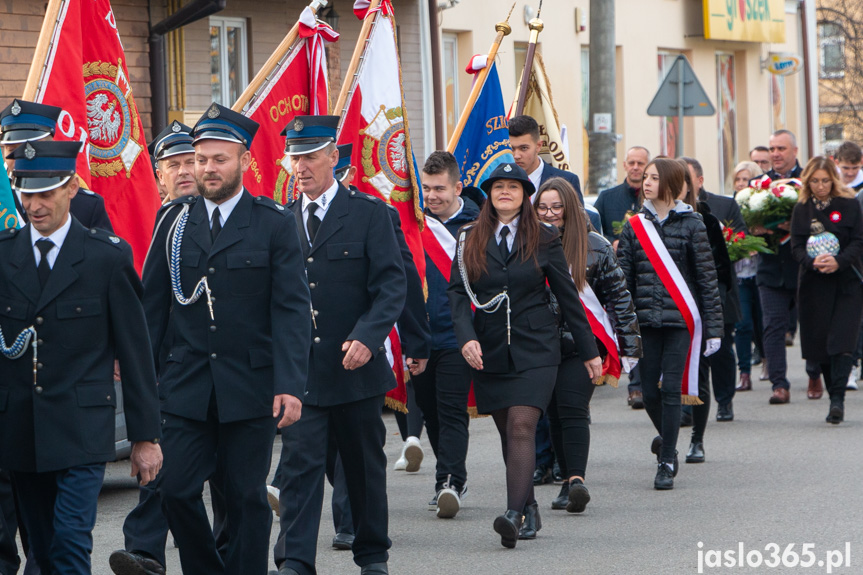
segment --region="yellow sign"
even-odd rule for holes
[[[703,0],[704,20],[704,34],[706,39],[754,42],[785,43],[785,0]]]

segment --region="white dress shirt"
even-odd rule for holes
[[[528,176],[531,182],[534,186],[535,190],[539,190],[545,163],[541,158],[538,167],[532,172]],[[534,196],[536,192],[531,197],[531,202]]]
[[[509,230],[506,240],[508,249],[511,253],[513,248],[515,235],[517,231],[518,223],[520,216],[518,216],[507,224],[500,222],[499,221],[495,233],[495,241],[499,246],[501,239],[501,230],[506,226]]]
[[[41,262],[41,252],[36,246],[36,242],[42,239],[49,239],[55,244],[47,254],[48,262],[49,267],[53,269],[54,265],[71,226],[71,217],[68,213],[65,223],[61,226],[49,236],[42,236],[31,224],[30,229],[30,233],[32,248],[35,258],[37,268]]]
[[[220,223],[223,228],[228,218],[238,203],[243,193],[243,190],[222,203],[218,204],[206,198],[204,200],[208,216],[208,220],[212,227],[212,216],[214,211],[218,206],[220,214]]]
[[[335,197],[338,190],[338,182],[334,181],[330,188],[314,200],[309,199],[304,193],[302,196],[302,214],[305,231],[308,239],[308,219],[309,215],[308,206],[313,203],[317,205],[315,214],[322,223],[329,207]]]

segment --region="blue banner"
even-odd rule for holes
[[[459,164],[463,186],[479,186],[499,164],[514,162],[509,141],[508,127],[498,72],[493,62],[481,92],[474,105],[455,149],[454,155]]]
[[[0,176],[0,229],[18,228],[21,227],[18,213],[16,208],[12,191],[7,173],[4,166],[0,165],[0,172],[3,172]]]

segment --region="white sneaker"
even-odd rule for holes
[[[396,461],[394,465],[394,471],[405,471],[407,467],[408,463],[406,456],[406,450],[408,446],[407,442],[405,442],[399,457]]]
[[[446,485],[437,495],[437,517],[444,519],[454,518],[460,509],[460,498],[456,490]]]
[[[419,438],[414,436],[409,436],[406,441],[403,451],[403,457],[408,461],[405,469],[408,472],[415,472],[419,471],[424,455]]]
[[[271,508],[277,517],[280,517],[279,502],[280,490],[270,485],[267,485],[267,496],[268,502]]]
[[[858,381],[860,370],[861,369],[855,366],[852,369],[847,382],[846,389],[853,390],[859,390]]]

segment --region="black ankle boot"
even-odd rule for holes
[[[504,514],[496,518],[493,525],[494,531],[501,535],[501,544],[505,547],[510,548],[514,548],[518,539],[520,530],[522,523],[522,512],[508,509]]]
[[[551,505],[551,509],[556,510],[562,510],[566,508],[568,502],[569,490],[569,482],[565,480],[561,487],[561,489],[557,497],[553,500]]]
[[[568,495],[568,502],[566,508],[567,512],[572,513],[580,513],[584,511],[590,500],[590,495],[588,489],[580,479],[575,479],[570,482],[570,487]]]
[[[542,528],[541,519],[538,510],[538,505],[535,501],[534,503],[527,505],[524,510],[524,522],[520,529],[518,538],[524,540],[535,539],[538,532]]]
[[[826,418],[826,422],[833,424],[840,424],[844,419],[844,398],[832,398],[830,404],[829,412]]]

